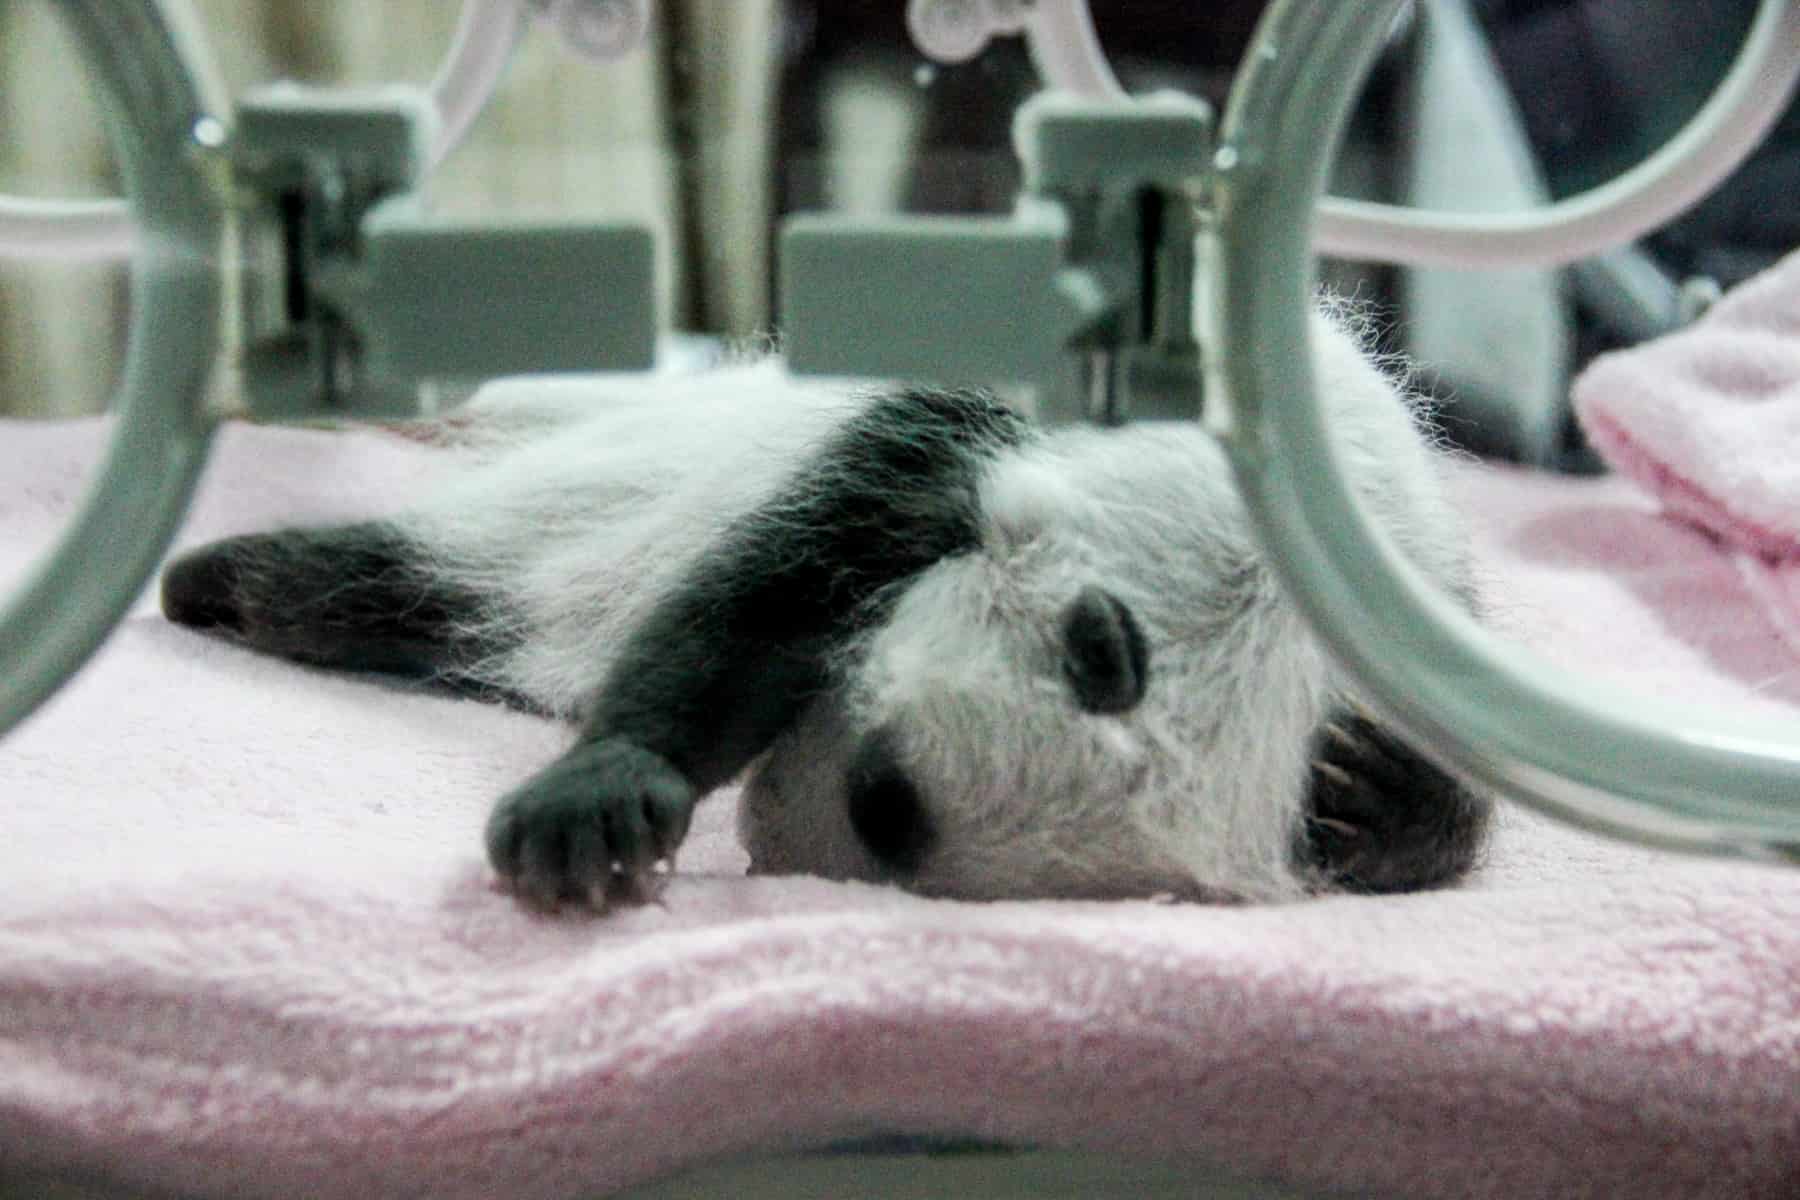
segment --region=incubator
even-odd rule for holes
[[[1632,18],[1657,4],[1451,0],[1131,0],[769,0],[502,0],[353,6],[341,46],[456,19],[446,56],[424,86],[226,88],[236,46],[186,0],[47,0],[99,93],[127,198],[73,202],[0,196],[0,259],[131,266],[130,316],[120,400],[109,419],[0,423],[0,596],[0,1196],[1051,1196],[1792,1197],[1800,1180],[1800,732],[1800,531],[1779,512],[1786,629],[1753,591],[1743,552],[1627,469],[1597,480],[1435,456],[1486,610],[1478,628],[1360,510],[1416,508],[1395,456],[1358,441],[1309,317],[1348,261],[1484,268],[1458,297],[1564,262],[1632,348],[1554,386],[1573,405],[1605,374],[1621,408],[1663,390],[1741,423],[1726,468],[1757,455],[1786,483],[1800,403],[1800,273],[1790,197],[1773,205],[1776,297],[1709,263],[1720,290],[1637,272],[1629,243],[1799,134],[1800,0],[1658,1],[1669,25],[1710,24],[1648,88],[1684,94],[1638,139],[1527,211],[1468,187],[1487,212],[1355,176],[1388,88],[1476,10]],[[1204,456],[1207,513],[1227,512],[1304,672],[1285,690],[1260,651],[1227,674],[1206,658],[1162,694],[1207,698],[1198,719],[1065,699],[1065,665],[1022,640],[985,659],[931,626],[907,661],[995,684],[951,712],[975,761],[1050,824],[1045,795],[1103,800],[1064,845],[1106,841],[1141,794],[1041,784],[1045,745],[1206,727],[1205,783],[1170,790],[1216,812],[1223,778],[1271,795],[1234,749],[1276,747],[1311,782],[1392,781],[1395,759],[1332,760],[1356,728],[1392,720],[1448,769],[1562,820],[1507,807],[1456,887],[1386,895],[1370,884],[1234,905],[1161,892],[1109,899],[957,899],[757,859],[741,817],[758,792],[728,785],[695,818],[652,903],[553,913],[515,901],[475,833],[500,791],[568,749],[565,723],[415,681],[308,669],[177,627],[143,593],[168,547],[391,515],[439,487],[502,421],[623,416],[634,430],[705,432],[682,457],[752,494],[789,460],[720,472],[716,447],[778,454],[760,400],[845,396],[828,374],[988,385],[1048,427],[1041,438],[1107,455],[1109,568],[1206,526],[1144,509],[1154,450]],[[735,48],[816,84],[840,54],[925,115],[979,124],[984,158],[894,153],[879,170],[893,216],[772,136],[749,169],[659,179],[601,221],[473,219],[433,205],[543,78],[602,80],[608,103],[558,90],[559,132],[595,133],[581,187],[630,175],[601,143],[655,78],[659,121],[699,93],[680,56],[718,52],[755,11],[781,36]],[[1006,699],[1026,692],[992,663],[1025,664],[1065,722],[996,754]],[[576,593],[683,563],[660,523],[646,555],[586,549]],[[1145,688],[1143,629],[1175,629],[1186,589],[1154,582],[1164,615],[1115,617],[1126,685]],[[730,155],[691,112],[618,139],[677,143],[656,170]],[[783,360],[719,366],[720,344],[669,333],[761,330],[772,291]],[[801,113],[871,160],[896,124],[849,89],[855,119]],[[521,476],[561,507],[611,434]],[[1314,724],[1297,703],[1338,683],[1307,622],[1371,700]],[[1052,468],[1008,509],[1029,548],[1071,477]],[[1458,315],[1513,364],[1542,348],[1515,328]],[[1464,129],[1414,106],[1397,119],[1409,164],[1428,158],[1421,128]],[[1201,72],[1146,72],[1185,21]],[[1233,483],[1303,618],[1269,582],[1234,504]],[[1260,644],[1218,633],[1208,586],[1195,639],[1154,651]],[[835,762],[825,740],[793,742],[788,780]],[[1439,817],[1442,799],[1402,771],[1387,796]],[[619,478],[675,476],[655,437]],[[444,527],[473,523],[480,490],[453,493]],[[794,820],[851,819],[848,788]],[[709,500],[684,512],[711,533],[733,512]],[[795,114],[760,96],[756,137]],[[1566,46],[1537,41],[1521,59],[1542,73]],[[491,539],[510,555],[540,508]],[[1730,350],[1684,376],[1695,341]],[[720,275],[706,254],[752,242]],[[64,535],[27,577],[39,533]]]
[[[1453,769],[1564,819],[1664,845],[1790,861],[1800,858],[1800,742],[1790,729],[1667,711],[1570,681],[1491,636],[1422,582],[1360,514],[1333,462],[1305,351],[1313,254],[1467,266],[1561,263],[1628,241],[1693,204],[1755,147],[1784,108],[1800,70],[1800,3],[1764,0],[1735,63],[1704,108],[1654,156],[1610,182],[1536,211],[1478,216],[1402,209],[1319,196],[1352,98],[1406,4],[1278,0],[1264,16],[1222,114],[1187,96],[1125,96],[1103,56],[1085,0],[911,0],[906,21],[921,52],[943,63],[969,59],[997,38],[1024,37],[1041,77],[1061,95],[1032,103],[1015,127],[1026,187],[1011,216],[986,218],[794,217],[784,229],[780,288],[789,366],[800,371],[981,381],[1025,387],[1043,421],[1203,420],[1227,451],[1262,537],[1316,629],[1382,709]],[[647,0],[466,0],[449,55],[430,87],[353,93],[275,87],[233,102],[223,95],[193,12],[173,0],[60,0],[55,4],[101,87],[130,203],[0,200],[0,254],[66,259],[132,258],[132,327],[116,436],[103,471],[75,525],[0,617],[0,729],[16,724],[94,651],[163,555],[223,416],[389,415],[406,410],[430,381],[534,370],[646,368],[654,339],[655,252],[645,229],[561,223],[499,229],[435,219],[413,194],[480,111],[523,30],[535,20],[598,62],[633,53],[650,23]],[[956,322],[924,324],[914,297],[955,273],[966,299]],[[446,302],[433,280],[480,278],[480,306]],[[241,267],[259,255],[284,263],[276,278]]]

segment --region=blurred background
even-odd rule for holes
[[[730,339],[758,335],[779,323],[770,288],[774,221],[794,210],[994,213],[1009,209],[1019,181],[1008,137],[1012,111],[1038,84],[1021,40],[1000,38],[973,62],[948,67],[921,56],[905,33],[903,0],[660,0],[647,47],[619,62],[594,66],[564,51],[547,29],[527,35],[500,92],[430,185],[438,207],[460,213],[578,214],[645,222],[657,232],[662,327]],[[1584,189],[1642,158],[1698,108],[1737,50],[1755,0],[1419,0],[1371,84],[1337,170],[1340,193],[1466,210],[1518,207]],[[1800,114],[1793,112],[1750,163],[1700,208],[1642,244],[1568,270],[1422,271],[1328,263],[1327,281],[1374,307],[1391,347],[1415,356],[1456,440],[1479,453],[1576,471],[1592,466],[1567,417],[1567,380],[1592,354],[1666,330],[1716,287],[1730,287],[1800,241]],[[287,77],[314,83],[426,82],[447,49],[458,6],[441,0],[196,0],[232,90]],[[128,293],[118,268],[0,262],[0,414],[54,416],[103,410],[117,372]],[[42,196],[102,196],[118,190],[92,97],[47,3],[0,3],[0,191]],[[1096,25],[1122,80],[1133,90],[1173,86],[1221,100],[1262,7],[1261,0],[1093,0]]]

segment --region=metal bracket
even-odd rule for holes
[[[232,143],[235,195],[242,238],[242,320],[245,396],[253,413],[279,420],[324,415],[409,415],[417,411],[421,385],[528,372],[648,368],[653,358],[655,327],[653,243],[650,231],[634,226],[578,223],[478,224],[431,216],[421,191],[437,112],[426,94],[418,89],[326,90],[284,84],[258,91],[239,104]]]
[[[949,383],[1024,384],[1035,390],[1039,418],[1052,423],[1084,418],[1111,425],[1135,418],[1196,418],[1201,405],[1201,371],[1193,321],[1197,228],[1196,209],[1212,159],[1213,115],[1206,103],[1184,95],[1160,94],[1124,102],[1045,94],[1023,105],[1014,125],[1015,149],[1024,164],[1025,190],[1011,218],[841,218],[809,214],[788,220],[781,238],[781,315],[787,364],[798,372],[889,376]]]

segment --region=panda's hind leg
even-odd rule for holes
[[[1477,864],[1490,828],[1494,801],[1489,796],[1468,787],[1412,748],[1385,724],[1359,710],[1345,708],[1323,724],[1312,748],[1312,777],[1300,856],[1331,887],[1360,892],[1397,892],[1444,885],[1458,880]]]
[[[259,651],[327,668],[387,673],[480,691],[471,669],[502,647],[492,643],[491,601],[431,569],[427,555],[396,526],[379,520],[319,528],[300,528],[229,538],[188,552],[171,563],[162,575],[161,600],[165,616],[182,625],[224,633]]]

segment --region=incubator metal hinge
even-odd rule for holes
[[[1202,100],[1164,93],[1124,102],[1045,94],[1021,107],[1013,138],[1024,168],[1024,191],[1010,218],[848,218],[809,214],[789,219],[782,233],[780,267],[784,350],[791,369],[810,373],[876,375],[951,383],[1024,384],[1034,390],[1039,418],[1053,424],[1083,417],[1106,424],[1146,418],[1196,418],[1202,403],[1200,357],[1193,326],[1198,220],[1213,149],[1213,113]]]
[[[646,229],[625,225],[566,222],[502,223],[451,220],[431,213],[421,190],[436,113],[427,96],[417,89],[327,90],[282,84],[251,94],[236,110],[231,144],[232,200],[238,225],[241,361],[246,402],[255,415],[281,419],[339,414],[412,415],[425,388],[526,372],[648,368],[655,339],[653,235]]]

